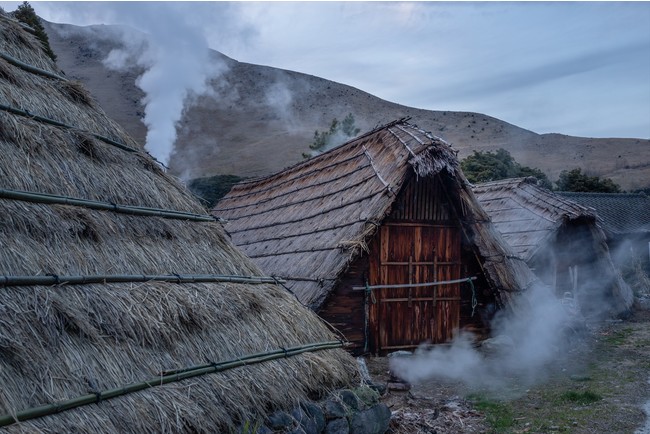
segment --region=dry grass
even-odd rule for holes
[[[14,73],[13,69],[4,59],[0,59],[0,80],[5,81],[14,86],[20,87],[20,82],[17,75]]]
[[[109,284],[0,287],[0,413],[13,412],[151,378],[162,371],[233,359],[248,354],[336,339],[328,327],[280,286],[221,283],[186,284],[152,282],[137,284]],[[220,224],[126,215],[63,205],[49,205],[0,199],[0,275],[91,274],[207,274],[262,275],[259,269],[228,241]],[[356,374],[354,360],[342,350],[325,350],[166,385],[100,403],[6,427],[9,432],[226,432],[242,421],[255,420],[273,408],[288,408],[299,400],[349,383]],[[85,132],[52,126],[6,112],[0,112],[0,188],[55,194],[121,204],[203,213],[202,208],[178,181],[165,173],[147,154],[125,152],[95,139]],[[0,62],[0,101],[97,133],[135,147],[136,143],[102,113],[79,85],[46,78]],[[24,62],[59,73],[33,42],[33,37],[2,19],[0,49]]]
[[[72,81],[68,81],[61,83],[62,90],[68,94],[71,100],[77,103],[80,103],[87,106],[94,107],[94,101],[90,93],[83,86],[80,82]]]
[[[63,195],[123,204],[175,209],[188,212],[203,213],[201,206],[187,192],[186,188],[165,173],[145,154],[134,154],[122,151],[97,140],[82,132],[49,126],[33,120],[0,111],[0,137],[4,141],[3,151],[0,155],[0,175],[4,180],[3,188]]]
[[[56,74],[60,73],[55,63],[49,57],[44,55],[42,45],[36,37],[22,29],[18,23],[6,20],[2,20],[0,24],[0,51],[17,59],[23,62]]]

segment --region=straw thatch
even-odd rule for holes
[[[0,287],[0,414],[13,414],[25,409],[119,387],[156,377],[160,372],[234,359],[251,354],[337,339],[325,325],[281,286],[272,284],[222,283],[129,282],[96,284]],[[5,110],[0,111],[0,189],[47,193],[117,204],[206,214],[182,185],[166,173],[144,152],[128,152],[97,139],[98,134],[132,148],[142,149],[97,107],[80,85],[71,85],[0,60],[0,105],[28,111],[78,128],[59,127]],[[35,275],[132,275],[199,274],[261,276],[261,271],[227,240],[220,223],[124,214],[61,204],[48,204],[0,198],[1,275],[6,276]],[[287,408],[308,395],[347,383],[354,373],[354,362],[343,349],[308,353],[156,387],[107,401],[4,427],[11,432],[224,432],[278,407]],[[6,19],[0,21],[0,51],[24,63],[63,75],[44,53],[34,37]]]
[[[487,279],[501,304],[506,304],[512,295],[530,285],[534,278],[527,266],[510,252],[481,209],[460,169],[455,153],[447,143],[403,121],[398,121],[379,128],[334,149],[268,177],[238,184],[213,208],[214,215],[227,219],[226,229],[234,241],[267,272],[286,279],[289,287],[303,303],[318,311],[353,261],[363,255],[378,228],[394,207],[397,196],[404,184],[413,177],[434,177],[444,175],[448,180],[446,193],[456,205],[456,214],[461,221],[464,233],[473,245]]]
[[[623,281],[610,256],[606,236],[598,223],[595,211],[536,185],[535,178],[516,178],[485,183],[474,186],[474,192],[496,227],[519,257],[542,273],[548,272],[541,264],[548,261],[548,257],[552,256],[557,268],[563,262],[572,264],[583,263],[587,260],[591,260],[601,275],[597,281],[598,286],[606,286],[608,291],[614,296],[614,311],[625,312],[631,307],[633,300],[632,292],[627,284]]]

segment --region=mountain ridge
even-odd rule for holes
[[[326,130],[334,117],[341,119],[349,113],[354,115],[357,125],[364,132],[384,123],[408,116],[413,123],[452,144],[461,159],[475,151],[493,151],[503,147],[522,165],[539,168],[555,181],[561,171],[579,167],[586,173],[610,178],[627,190],[650,187],[650,140],[631,138],[594,138],[570,136],[559,133],[539,134],[485,114],[478,113],[419,109],[384,100],[354,87],[298,72],[240,62],[212,49],[211,58],[227,66],[225,74],[210,80],[211,96],[199,96],[187,107],[177,128],[178,138],[169,165],[171,173],[186,180],[194,178],[223,174],[246,176],[262,176],[278,171],[301,160],[303,152],[308,152],[315,130]],[[143,108],[140,102],[145,95],[134,83],[141,70],[113,71],[101,63],[112,49],[119,45],[109,34],[114,26],[92,26],[82,27],[44,22],[52,47],[58,57],[58,64],[71,77],[84,83],[109,115],[118,122],[140,142],[144,142],[146,127],[142,124]]]

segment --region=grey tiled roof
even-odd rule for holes
[[[609,232],[617,234],[624,234],[644,232],[650,232],[650,198],[643,194],[597,193],[569,192],[558,192],[558,194],[582,205],[594,208],[606,228]]]

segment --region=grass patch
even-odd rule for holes
[[[594,392],[588,390],[583,392],[570,391],[563,393],[560,397],[563,401],[570,402],[583,405],[592,403],[601,400],[602,396]]]
[[[631,327],[627,327],[616,332],[606,337],[605,340],[606,343],[612,345],[616,345],[616,346],[624,344],[628,337],[633,333],[633,329]]]
[[[487,421],[493,429],[493,433],[504,433],[516,423],[513,414],[513,410],[509,404],[492,400],[480,395],[471,395],[468,397],[475,409],[485,413]]]
[[[588,375],[573,375],[569,377],[572,381],[581,382],[587,382],[592,380],[592,377]]]

